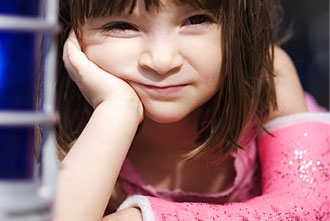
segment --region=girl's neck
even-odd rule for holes
[[[188,191],[203,193],[215,193],[225,189],[232,183],[235,175],[235,171],[233,167],[233,158],[224,158],[222,163],[218,165],[212,165],[212,159],[201,159],[189,161],[180,161],[182,154],[187,153],[195,147],[195,141],[198,134],[198,123],[201,110],[197,110],[185,118],[178,122],[165,124],[156,123],[150,119],[146,118],[138,133],[133,141],[128,157],[136,170],[147,184],[153,185],[157,189],[167,189],[169,190],[180,189]]]
[[[146,118],[143,124],[133,142],[128,157],[132,163],[135,169],[146,183],[151,185],[158,189],[165,189],[169,190],[180,189],[190,192],[209,193],[215,193],[223,190],[229,186],[233,181],[235,176],[235,171],[233,167],[233,159],[229,157],[223,160],[221,164],[217,165],[212,165],[212,159],[200,159],[189,161],[180,161],[182,154],[191,151],[195,146],[195,141],[198,134],[198,123],[200,111],[198,110],[178,122],[166,124],[160,124]]]
[[[145,154],[144,156],[149,158],[163,158],[167,156],[173,160],[175,159],[184,153],[191,150],[194,146],[195,141],[198,135],[198,123],[200,112],[199,108],[183,119],[177,122],[169,123],[158,123],[146,117],[140,129],[134,139],[132,145],[130,152],[136,154],[141,153]]]

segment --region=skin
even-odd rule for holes
[[[55,220],[142,220],[140,209],[132,208],[103,217],[105,209],[111,196],[116,196],[115,183],[126,154],[144,180],[156,188],[177,189],[206,193],[217,192],[226,188],[234,179],[233,159],[227,157],[219,166],[210,166],[208,161],[204,159],[179,164],[176,156],[190,149],[197,133],[197,122],[201,106],[218,91],[222,53],[221,27],[214,22],[192,16],[205,14],[205,12],[184,9],[166,1],[160,11],[152,10],[146,13],[143,1],[139,1],[131,17],[127,14],[99,19],[89,19],[81,29],[83,46],[79,45],[75,35],[71,33],[64,47],[63,58],[66,68],[86,99],[95,109],[86,127],[64,160],[59,175],[59,187],[56,205]],[[288,114],[307,111],[302,90],[292,62],[282,50],[277,48],[275,52],[275,67],[278,72],[276,80],[276,88],[278,95],[279,109],[271,113],[269,119]],[[125,26],[113,26],[114,22],[125,22]],[[137,127],[143,121],[140,131],[136,135]],[[201,180],[209,186],[201,185]],[[195,180],[197,173],[202,175]],[[144,153],[148,153],[147,160]]]

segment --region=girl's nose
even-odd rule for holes
[[[139,65],[144,68],[149,69],[156,73],[164,75],[176,71],[180,70],[183,64],[183,58],[176,46],[167,41],[164,42],[158,41],[155,42],[151,42],[147,43],[147,45],[139,58]]]

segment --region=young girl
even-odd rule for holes
[[[190,0],[106,0],[102,1],[73,0],[61,2],[62,18],[65,22],[60,51],[63,51],[63,62],[60,67],[57,85],[58,93],[57,102],[60,119],[56,129],[61,164],[55,220],[192,220],[327,220],[329,216],[329,118],[327,114],[313,113],[301,113],[307,111],[304,95],[292,62],[284,52],[274,45],[272,15],[276,4],[262,0]],[[313,103],[309,108],[318,108]]]

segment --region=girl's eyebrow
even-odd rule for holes
[[[92,30],[101,28],[104,25],[110,22],[115,21],[125,21],[125,20],[129,21],[140,18],[144,18],[144,16],[142,15],[137,15],[133,13],[123,13],[119,14],[118,13],[114,14],[108,15],[103,16],[95,17],[90,18],[85,21],[85,24],[87,28]]]
[[[88,23],[92,25],[96,25],[102,23],[106,23],[107,21],[116,20],[130,20],[138,17],[143,15],[138,15],[131,13],[122,13],[120,14],[116,14],[108,15],[97,17],[95,17],[87,19]]]
[[[114,17],[127,17],[142,16],[145,14],[149,14],[155,12],[160,12],[166,8],[166,7],[170,7],[173,12],[176,13],[182,13],[182,14],[198,12],[203,12],[207,13],[207,10],[206,10],[192,6],[193,5],[186,3],[180,4],[168,3],[171,5],[165,6],[166,5],[161,5],[157,7],[149,7],[148,11],[146,8],[142,9],[143,10],[139,9],[139,12],[141,12],[141,13],[137,13],[137,5],[132,12],[130,12],[128,7],[127,9],[120,11],[115,11],[109,16]]]

